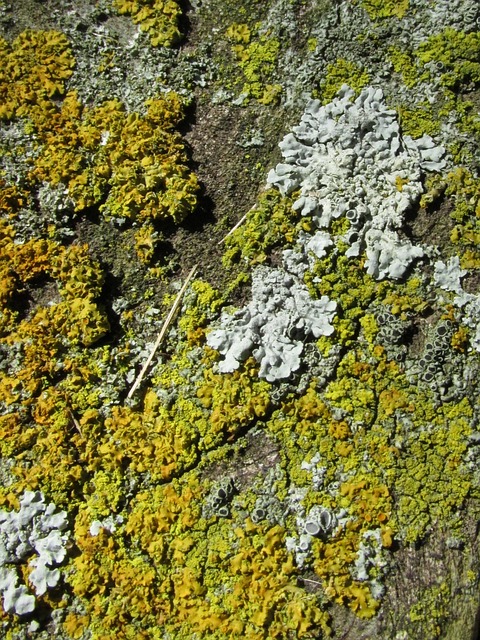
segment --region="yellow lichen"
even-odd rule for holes
[[[182,104],[177,94],[169,93],[161,98],[148,100],[146,114],[126,113],[121,103],[113,100],[91,109],[82,107],[75,93],[67,94],[60,111],[48,115],[48,121],[34,121],[45,151],[36,159],[32,177],[55,184],[65,183],[78,211],[101,203],[100,209],[107,216],[142,220],[172,218],[178,223],[195,208],[198,184],[195,176],[186,165],[186,155],[180,135],[173,130],[182,116]]]
[[[134,23],[139,25],[141,30],[145,32],[149,35],[152,46],[171,46],[177,43],[181,38],[181,34],[179,28],[179,20],[182,12],[179,3],[175,0],[112,0],[114,8],[121,14],[126,14],[131,16]]]
[[[262,104],[268,105],[277,101],[282,89],[281,85],[271,82],[274,76],[276,64],[280,48],[280,42],[276,39],[263,35],[252,39],[250,32],[244,25],[231,25],[227,31],[227,37],[234,41],[233,50],[243,74],[244,81],[242,92],[247,99],[255,99]]]
[[[392,17],[394,16],[400,19],[404,17],[409,8],[409,0],[361,0],[361,4],[367,12],[371,20],[375,20]]]
[[[28,30],[21,33],[10,45],[2,38],[0,44],[0,119],[10,119],[14,117],[29,116],[32,110],[39,105],[43,106],[50,98],[65,94],[65,82],[72,75],[75,64],[68,39],[63,33],[55,31],[40,31]]]
[[[358,64],[343,58],[339,58],[335,63],[328,64],[327,73],[324,81],[322,84],[322,100],[325,104],[331,101],[335,96],[343,84],[350,86],[354,91],[358,92],[370,82],[368,72]]]

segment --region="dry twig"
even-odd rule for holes
[[[163,324],[157,339],[147,359],[129,392],[126,399],[130,399],[141,383],[146,372],[157,350],[164,338],[172,322],[176,312],[180,306],[181,300],[189,283],[197,271],[198,265],[195,265],[189,273],[172,306]]]
[[[241,226],[246,219],[248,215],[255,207],[255,206],[242,216],[242,217],[235,225],[218,243],[218,245],[219,245],[223,244],[226,239],[232,234],[233,234],[235,230]]]
[[[82,438],[83,438],[83,434],[79,423],[75,417],[72,410],[68,407],[67,406],[67,411],[72,422],[74,426],[77,430]]]
[[[322,586],[322,583],[317,581],[302,577],[299,578],[304,582],[307,582],[315,585]]]

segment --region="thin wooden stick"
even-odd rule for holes
[[[245,214],[242,217],[235,225],[218,243],[218,245],[220,245],[232,234],[233,234],[236,229],[244,222],[248,215],[255,207],[251,209]]]
[[[199,265],[195,265],[189,273],[172,306],[166,318],[156,341],[147,359],[129,392],[126,399],[130,399],[141,383],[146,372],[157,350],[165,336],[169,327],[173,320],[175,314],[181,302],[181,300],[190,281],[194,276]]]
[[[311,583],[319,586],[323,586],[321,585],[323,584],[317,581],[301,577],[299,577],[299,579],[305,582]]]
[[[76,419],[72,411],[69,407],[67,407],[67,411],[73,424],[81,436],[83,437],[83,434],[79,423]]]

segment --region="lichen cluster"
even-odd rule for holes
[[[274,77],[280,46],[279,40],[266,34],[260,34],[253,36],[247,24],[239,24],[233,23],[226,31],[226,36],[232,43],[232,49],[243,76],[243,84],[241,88],[241,93],[245,100],[256,99],[260,104],[268,105],[277,103],[283,87],[277,83],[271,83]]]
[[[2,38],[0,42],[1,73],[0,78],[0,93],[2,97],[0,115],[1,119],[11,119],[15,117],[28,117],[35,108],[45,107],[50,103],[50,99],[59,95],[63,95],[65,91],[65,81],[71,77],[75,63],[68,40],[64,34],[56,31],[38,31],[28,30],[23,32],[11,43]]]
[[[112,0],[113,7],[122,15],[130,15],[134,23],[139,25],[141,30],[147,33],[152,46],[171,46],[178,43],[181,39],[182,35],[179,28],[179,22],[182,12],[180,5],[176,0]]]
[[[385,1],[377,0],[362,0],[361,4],[372,20],[376,20],[395,17],[400,19],[404,17],[409,8],[410,0],[402,0],[398,2],[390,0]]]
[[[341,6],[341,20],[328,23],[344,44],[323,49],[320,28],[305,39],[307,62],[287,71],[305,79],[322,52],[324,76],[302,88],[322,99],[312,102],[302,97],[300,122],[280,145],[285,163],[275,168],[242,225],[224,241],[221,291],[204,274],[191,282],[139,389],[129,393],[180,287],[178,276],[158,292],[136,282],[137,292],[128,291],[122,279],[132,264],[116,265],[118,246],[105,256],[91,226],[131,244],[129,256],[140,275],[146,263],[166,281],[171,272],[156,260],[165,233],[196,211],[199,185],[177,126],[185,116],[185,101],[170,89],[144,103],[144,110],[130,111],[118,98],[87,105],[68,85],[76,66],[69,38],[57,31],[24,31],[11,42],[0,41],[1,149],[0,221],[0,517],[8,524],[34,495],[61,510],[62,549],[46,573],[52,584],[36,593],[36,610],[12,582],[0,619],[7,640],[39,633],[77,640],[319,639],[331,635],[339,605],[358,619],[372,621],[387,600],[392,568],[401,551],[427,543],[438,527],[448,531],[449,547],[471,549],[464,508],[479,498],[477,408],[480,337],[477,275],[479,234],[478,121],[474,103],[479,84],[478,33],[439,24],[437,31],[418,35],[408,50],[386,29],[392,20],[397,34],[411,31],[418,3],[364,1]],[[217,34],[233,59],[236,108],[260,114],[295,96],[294,83],[282,85],[283,39],[288,30],[241,19],[239,10]],[[442,625],[451,618],[449,577],[441,576],[406,610],[401,629],[441,638]],[[116,12],[129,15],[149,36],[151,46],[176,44],[180,39],[178,2],[114,2]],[[341,22],[351,20],[367,31],[353,44],[379,43],[375,60],[357,60]],[[387,267],[370,268],[382,233],[392,239]],[[26,553],[13,576],[22,586],[39,582]],[[192,256],[195,230],[183,228],[180,237],[186,256]],[[411,249],[409,259],[392,269],[399,247]],[[378,87],[382,65],[392,74],[382,93]],[[381,222],[377,213],[390,202],[401,203]],[[294,363],[283,368],[282,357],[294,345]],[[272,16],[290,15],[281,1]],[[222,323],[242,337],[236,343]],[[345,189],[350,179],[363,189]]]
[[[186,167],[186,156],[181,136],[173,129],[182,117],[182,103],[178,96],[172,93],[147,101],[145,114],[127,113],[119,101],[110,101],[94,109],[84,108],[74,93],[70,93],[64,99],[61,110],[48,114],[48,121],[34,121],[33,126],[43,145],[43,151],[35,161],[32,178],[55,185],[64,184],[77,212],[97,205],[106,217],[139,220],[172,218],[176,223],[182,220],[195,208],[198,185],[195,175]]]

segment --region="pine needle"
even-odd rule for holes
[[[317,581],[306,578],[300,576],[299,579],[303,581],[303,582],[307,582],[315,585],[322,586],[322,583]]]
[[[220,245],[223,244],[226,239],[232,234],[234,233],[234,231],[240,227],[246,219],[248,215],[255,207],[251,209],[245,214],[242,217],[228,233],[216,244]]]
[[[171,308],[165,320],[155,343],[147,359],[129,392],[126,399],[130,399],[141,383],[150,364],[158,348],[162,342],[174,318],[175,314],[179,307],[184,293],[189,283],[197,271],[198,265],[195,265],[190,271]]]
[[[75,417],[72,410],[68,407],[67,406],[67,411],[72,422],[74,426],[77,430],[79,433],[82,438],[83,434],[79,423]]]

